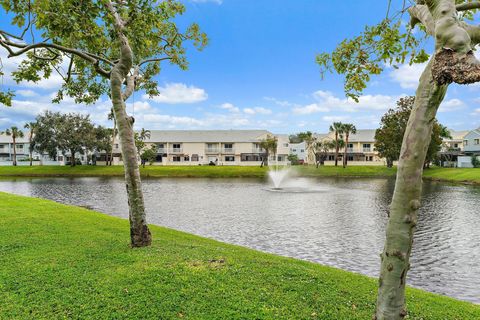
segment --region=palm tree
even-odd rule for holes
[[[12,127],[6,130],[5,133],[7,136],[11,136],[12,138],[14,155],[13,153],[13,166],[15,166],[17,165],[16,156],[16,139],[19,138],[23,138],[24,136],[23,132],[16,127],[17,126],[12,126]]]
[[[336,145],[334,141],[328,140],[324,140],[326,141],[318,141],[315,145],[314,149],[315,151],[316,166],[318,169],[319,165],[323,165],[325,160],[327,159],[329,151],[332,149],[334,149]]]
[[[338,140],[342,138],[343,130],[343,124],[340,122],[334,122],[330,127],[330,132],[333,132],[335,135],[335,166],[338,166],[338,156],[340,145]]]
[[[33,141],[33,137],[38,126],[37,122],[29,122],[24,125],[25,130],[26,129],[29,129],[29,133],[28,137],[29,143],[29,152],[30,166],[34,165],[33,164],[33,148],[34,150]]]
[[[113,151],[115,143],[116,129],[116,120],[114,114],[113,108],[111,108],[110,112],[108,115],[108,120],[113,120],[112,143],[112,146],[109,159],[107,154],[106,165],[112,166],[113,156]]]
[[[343,163],[343,167],[344,169],[347,165],[348,159],[347,160],[347,155],[348,143],[350,134],[356,134],[357,130],[354,124],[343,124],[343,132],[345,135],[345,145]]]
[[[306,132],[302,132],[297,135],[304,143],[305,141],[305,150],[307,154],[307,164],[311,164],[315,162],[315,147],[317,139],[313,134],[312,132],[308,131]]]
[[[277,146],[277,138],[269,135],[266,139],[262,140],[259,144],[260,148],[262,148],[265,152],[265,154],[263,158],[262,157],[261,167],[266,166],[268,166],[268,158],[271,151],[274,155],[276,158]]]

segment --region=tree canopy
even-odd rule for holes
[[[388,110],[381,120],[380,126],[375,133],[375,149],[379,152],[379,156],[385,158],[389,167],[393,166],[393,162],[399,159],[403,137],[406,129],[408,120],[410,116],[415,100],[415,96],[407,96],[409,97],[400,98],[397,102],[397,107]],[[443,138],[449,138],[449,133],[446,127],[442,125],[436,120],[435,121],[433,127],[430,144],[427,153],[425,163],[429,163],[434,160],[441,148]]]
[[[15,81],[19,82],[23,80],[37,82],[44,78],[48,78],[55,72],[59,73],[65,80],[54,101],[59,102],[66,96],[73,97],[77,103],[93,103],[103,95],[109,93],[109,78],[113,67],[120,58],[121,52],[115,28],[115,18],[108,8],[110,4],[115,7],[116,12],[125,22],[123,28],[132,50],[133,69],[128,71],[135,90],[143,90],[150,95],[158,95],[157,83],[154,77],[161,71],[161,61],[167,61],[185,70],[188,66],[184,41],[191,40],[194,46],[201,50],[209,41],[197,24],[193,23],[181,32],[172,19],[185,12],[184,4],[174,0],[162,1],[135,0],[115,3],[103,0],[92,1],[10,0],[0,0],[0,4],[5,12],[12,14],[11,25],[19,31],[15,34],[0,28],[0,45],[8,51],[8,57],[22,56],[24,59],[12,76]],[[0,96],[0,102],[9,106],[15,91],[5,89]]]

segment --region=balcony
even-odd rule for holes
[[[169,147],[169,152],[167,152],[171,154],[178,153],[183,153],[183,149],[182,147],[178,148],[171,147],[170,149]]]
[[[157,153],[159,154],[163,154],[167,153],[167,148],[157,148]]]
[[[371,148],[363,148],[363,152],[365,153],[372,152]]]
[[[233,148],[223,148],[222,151],[222,153],[227,154],[233,154],[235,153],[235,149]]]
[[[220,149],[217,147],[208,147],[205,149],[205,153],[208,154],[216,154],[220,153]]]
[[[347,148],[347,153],[353,153],[354,151],[354,149],[352,148]]]
[[[252,149],[252,153],[260,153],[262,154],[266,152],[261,148],[258,148],[254,147]]]

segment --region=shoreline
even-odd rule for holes
[[[139,169],[143,178],[258,178],[265,179],[268,175],[268,167],[248,166],[148,166]],[[31,177],[124,177],[123,166],[78,166],[74,167],[60,166],[22,166],[14,167],[0,166],[0,178]],[[387,168],[383,166],[350,166],[346,168],[330,166],[323,166],[318,169],[314,166],[292,166],[292,172],[301,177],[330,177],[373,178],[391,178],[396,176],[396,168]],[[433,181],[480,186],[480,169],[466,168],[440,168],[435,167],[424,170],[423,179]]]
[[[0,192],[0,216],[5,223],[0,226],[1,251],[3,258],[0,298],[4,301],[0,314],[0,318],[22,317],[53,318],[73,317],[90,318],[114,317],[154,319],[160,314],[168,318],[177,318],[180,311],[186,318],[205,319],[248,318],[260,317],[266,319],[280,318],[361,319],[370,318],[374,308],[377,279],[311,262],[274,255],[158,226],[150,225],[155,240],[150,248],[131,249],[128,245],[129,237],[128,221],[79,207],[60,204],[49,200],[19,196]],[[480,317],[479,305],[409,287],[407,291],[407,303],[410,319],[472,319]]]

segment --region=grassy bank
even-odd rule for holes
[[[217,178],[237,178],[241,177],[250,178],[263,178],[267,176],[268,168],[261,168],[258,166],[249,167],[245,166],[147,166],[141,169],[142,177],[194,177]],[[73,168],[65,166],[35,166],[31,167],[25,166],[14,167],[10,166],[0,166],[0,176],[30,177],[41,176],[123,176],[123,166],[78,166]],[[321,167],[317,169],[315,166],[295,166],[294,169],[300,176],[320,177],[324,176],[329,177],[393,177],[396,173],[396,168],[387,168],[383,166],[349,166],[345,169],[341,167],[327,166]],[[480,184],[480,169],[456,168],[432,168],[424,170],[424,178],[442,181],[468,183]]]
[[[367,277],[312,263],[276,256],[222,243],[161,227],[152,226],[154,241],[150,248],[132,249],[128,247],[129,234],[127,221],[80,208],[62,205],[49,201],[22,197],[0,193],[0,302],[0,319],[177,319],[370,319],[374,308],[376,280]],[[408,307],[411,319],[480,319],[480,306],[408,288]]]

